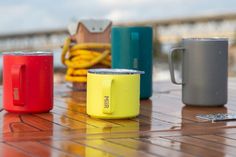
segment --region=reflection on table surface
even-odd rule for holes
[[[236,87],[230,86],[228,104],[223,107],[197,107],[185,106],[181,101],[181,91],[179,87],[173,86],[167,82],[158,82],[154,84],[154,93],[151,99],[141,101],[141,113],[137,118],[118,120],[105,120],[92,118],[86,115],[86,93],[81,91],[73,91],[64,84],[55,84],[54,108],[50,113],[36,114],[14,114],[1,110],[0,114],[1,138],[0,156],[98,156],[194,156],[234,156],[236,152],[236,121],[222,122],[213,123],[197,119],[196,115],[200,114],[221,113],[232,113],[236,112]],[[236,83],[230,80],[229,85]]]

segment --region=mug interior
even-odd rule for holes
[[[145,74],[143,73],[145,72],[136,70],[130,69],[89,69],[88,71],[89,73],[100,74]]]

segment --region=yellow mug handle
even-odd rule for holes
[[[112,92],[111,94],[112,89],[112,85],[113,79],[108,79],[104,80],[102,84],[103,90],[103,113],[105,114],[109,114],[113,113],[114,108],[112,107],[114,107],[111,100],[112,100]]]

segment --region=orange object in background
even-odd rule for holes
[[[68,28],[71,35],[76,41],[76,43],[95,43],[93,42],[100,43],[110,43],[110,37],[112,22],[108,20],[82,20],[77,23],[71,24]]]
[[[92,68],[111,68],[110,43],[111,21],[107,20],[83,20],[69,25],[69,31],[71,35],[70,37],[66,39],[62,52],[62,63],[68,67],[65,79],[73,84],[74,89],[84,90],[86,89],[87,75],[87,69]]]

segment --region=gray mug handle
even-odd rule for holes
[[[172,60],[172,56],[174,52],[178,52],[179,50],[183,50],[186,48],[182,47],[177,47],[179,48],[173,48],[171,49],[169,54],[168,55],[169,66],[171,79],[172,83],[179,85],[180,85],[184,84],[181,82],[177,82],[175,78],[174,69],[173,61]]]

